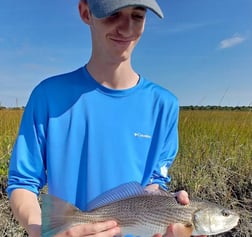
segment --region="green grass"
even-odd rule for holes
[[[14,219],[9,207],[9,202],[8,204],[7,196],[5,191],[7,184],[7,176],[8,170],[9,160],[14,142],[17,135],[18,130],[21,118],[23,111],[21,110],[14,110],[4,109],[0,111],[0,236],[9,237],[21,237],[25,236],[25,231],[18,224]]]
[[[19,125],[20,121],[23,111],[21,110],[0,110],[0,176],[4,176],[7,175],[9,160],[14,142],[17,135]]]
[[[180,144],[179,152],[170,172],[172,179],[170,186],[172,190],[184,189],[188,191],[191,197],[196,197],[206,199],[236,210],[241,216],[241,221],[238,227],[233,231],[221,236],[252,236],[252,223],[251,215],[252,199],[252,111],[211,111],[182,110],[180,114],[179,128]],[[4,190],[6,186],[6,178],[9,159],[14,141],[17,134],[20,121],[22,114],[22,110],[0,110],[0,204],[1,208],[0,215],[0,236],[23,236],[23,232],[14,221],[7,204],[6,194]]]
[[[230,178],[229,175],[239,175],[238,182],[252,177],[252,112],[216,111],[181,111],[179,127],[180,141],[180,147],[178,155],[172,168],[171,173],[175,180],[192,191],[197,193],[201,191],[201,187],[213,182],[218,183],[220,176],[222,179]]]
[[[252,209],[252,112],[230,111],[181,111],[179,127],[180,143],[180,147],[178,155],[170,171],[172,179],[171,186],[172,189],[184,189],[188,191],[192,197],[198,197],[218,203],[229,208],[235,208],[241,217],[241,221],[238,227],[232,234],[232,236],[252,236],[252,219],[251,215]]]

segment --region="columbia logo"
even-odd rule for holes
[[[134,136],[137,137],[144,138],[151,139],[151,136],[147,134],[138,133],[134,133]]]

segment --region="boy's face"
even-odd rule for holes
[[[140,38],[144,30],[145,21],[146,13],[146,9],[141,7],[128,7],[122,9],[114,14],[110,16],[105,18],[99,19],[92,15],[92,13],[90,14],[90,18],[88,23],[90,26],[92,36],[93,50],[93,56],[98,57],[103,60],[109,60],[115,63],[129,59],[133,50]]]

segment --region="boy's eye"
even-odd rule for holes
[[[111,18],[118,16],[119,14],[119,12],[116,12],[112,14],[108,17],[113,17]]]
[[[142,10],[140,11],[136,11],[131,13],[131,18],[136,20],[141,21],[145,19],[145,12],[147,12]],[[108,20],[115,20],[119,18],[123,15],[120,11],[116,12],[115,12],[108,17]]]
[[[137,19],[141,20],[145,18],[145,15],[135,14],[132,16],[136,19]]]

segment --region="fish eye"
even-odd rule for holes
[[[222,209],[222,214],[224,217],[228,217],[230,214],[230,212],[229,211],[224,209],[223,211]]]

